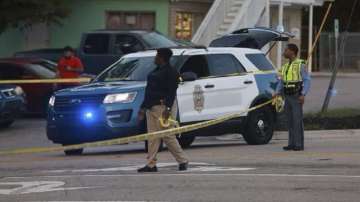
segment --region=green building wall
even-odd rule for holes
[[[12,29],[0,34],[0,57],[8,57],[12,55],[15,52],[23,49],[24,39],[24,35],[18,30]]]
[[[106,21],[106,11],[150,11],[156,13],[155,19],[156,29],[164,34],[168,34],[169,19],[169,0],[74,0],[66,0],[72,9],[71,15],[67,18],[63,20],[63,26],[58,26],[52,25],[49,29],[50,43],[48,48],[60,48],[69,45],[76,47],[79,45],[82,33],[88,31],[98,29],[105,29]],[[11,30],[0,35],[0,57],[4,57],[12,55],[14,52],[23,50],[25,41],[22,33],[17,30]]]

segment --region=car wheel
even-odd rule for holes
[[[68,156],[72,156],[81,155],[83,153],[83,149],[78,149],[74,150],[65,150],[64,153]]]
[[[14,122],[14,120],[7,120],[9,121],[1,122],[0,124],[0,128],[7,128],[11,126]]]
[[[164,150],[164,147],[162,139],[158,150],[160,152]],[[148,152],[148,141],[145,141],[145,152]]]
[[[259,145],[268,144],[272,138],[273,137],[274,127],[274,119],[273,112],[271,108],[267,106],[254,111],[249,113],[246,128],[244,133],[243,136],[246,142],[251,145]]]
[[[182,135],[179,137],[177,137],[177,139],[182,148],[189,148],[194,141],[196,137],[193,135]]]
[[[80,155],[82,154],[84,149],[82,148],[80,149],[66,150],[64,150],[65,155],[69,156],[73,156]],[[65,146],[67,145],[62,145]]]

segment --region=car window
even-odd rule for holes
[[[127,80],[134,81],[146,81],[149,73],[153,71],[157,67],[154,63],[155,57],[125,57],[115,64],[107,69],[96,78],[95,81],[100,82],[107,82]],[[170,63],[174,66],[179,58],[177,57],[172,57]]]
[[[106,34],[90,34],[86,35],[86,38],[83,50],[85,54],[107,54],[109,51],[109,43],[110,35]]]
[[[141,35],[142,39],[149,45],[149,47],[153,48],[170,47],[175,47],[179,45],[173,41],[165,36],[155,32],[150,32],[152,33],[148,33]]]
[[[122,35],[116,35],[115,42],[115,54],[126,54],[140,51],[144,49],[143,45],[141,43],[136,37],[128,35],[120,34]]]
[[[21,79],[24,72],[23,68],[20,67],[16,65],[7,63],[1,63],[0,66],[0,79],[5,80],[17,79]]]
[[[57,65],[58,64],[51,61],[49,61],[45,60],[47,61],[42,61],[31,63],[33,64],[40,65],[46,68],[51,71],[56,71]]]
[[[196,74],[198,78],[204,78],[209,76],[209,70],[207,60],[205,55],[197,55],[193,56],[190,56],[183,65],[179,73],[192,72]]]
[[[212,55],[207,55],[208,62],[209,64],[210,76],[223,76],[233,74],[246,72],[244,68],[241,64],[233,55],[229,54],[210,54]]]
[[[246,56],[257,68],[258,69],[263,71],[274,70],[274,68],[272,64],[270,62],[265,56],[264,54],[246,54]]]
[[[55,72],[50,70],[42,65],[38,64],[30,64],[32,65],[28,65],[28,69],[30,70],[28,74],[35,74],[37,78],[38,77],[44,79],[51,79],[56,77],[56,73]]]

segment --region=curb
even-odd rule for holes
[[[305,138],[308,139],[318,139],[337,138],[350,138],[356,136],[360,136],[360,129],[356,129],[358,130],[325,130],[309,131],[305,131]],[[286,131],[276,131],[274,134],[274,140],[281,140],[288,139],[288,132]]]

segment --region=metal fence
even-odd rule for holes
[[[341,65],[339,69],[341,71],[360,71],[360,33],[348,33],[347,36],[346,45],[343,53],[339,52],[339,56],[341,60]],[[322,33],[320,38],[319,55],[319,67],[320,71],[330,71],[334,67],[335,61],[335,38],[334,33]],[[344,37],[344,33],[342,33],[339,38],[339,47],[342,40],[342,37]]]

